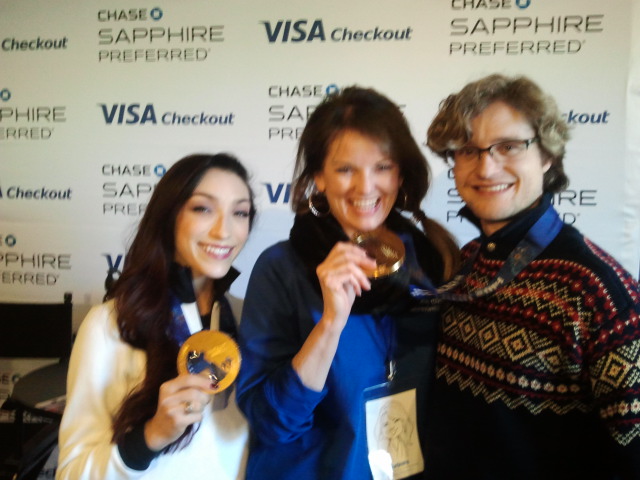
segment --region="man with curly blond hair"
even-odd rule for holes
[[[464,267],[444,295],[443,317],[437,357],[435,395],[429,422],[426,468],[432,479],[640,479],[640,294],[637,282],[609,255],[572,226],[564,224],[551,204],[552,195],[569,184],[562,165],[569,130],[554,100],[528,78],[491,75],[469,84],[443,101],[428,130],[428,146],[451,166],[458,192],[466,205],[460,213],[479,228],[481,235],[463,248]]]

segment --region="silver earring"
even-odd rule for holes
[[[405,190],[401,187],[400,188],[400,192],[401,192],[403,196],[402,198],[403,200],[401,204],[398,202],[398,198],[396,201],[396,207],[400,209],[401,210],[407,210],[408,206],[408,196]]]
[[[309,196],[308,200],[308,204],[309,208],[313,215],[320,218],[328,216],[330,212],[330,208],[327,203],[327,210],[326,212],[322,212],[317,209],[313,203],[313,198],[314,194],[313,194]],[[318,194],[319,197],[322,194]]]

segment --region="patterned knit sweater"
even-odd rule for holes
[[[587,479],[640,478],[640,295],[638,284],[616,261],[570,226],[564,225],[560,233],[542,253],[509,283],[492,293],[473,301],[445,304],[436,371],[437,381],[427,448],[427,469],[434,479],[472,478],[477,479]],[[516,244],[547,208],[550,199],[545,197],[541,205],[489,237],[475,240],[463,248],[467,258],[479,247],[472,271],[456,292],[463,292],[483,287],[490,283]]]

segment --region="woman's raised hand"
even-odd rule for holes
[[[364,270],[373,270],[376,266],[375,260],[368,256],[363,249],[349,242],[338,242],[332,249],[327,257],[316,269],[322,291],[324,303],[324,319],[333,319],[335,326],[341,331],[345,324],[356,296],[360,296],[363,291],[371,289],[371,283]]]
[[[299,352],[292,358],[292,365],[304,385],[316,391],[321,391],[324,385],[336,351],[340,337],[349,316],[356,295],[361,295],[363,290],[369,290],[372,286],[363,269],[373,270],[377,263],[368,256],[363,249],[349,242],[339,242],[332,249],[326,258],[316,269],[322,291],[324,306],[322,317],[308,336]]]
[[[181,375],[162,384],[159,391],[158,405],[155,415],[145,424],[144,433],[146,443],[151,450],[159,451],[179,438],[188,426],[202,420],[204,409],[211,400],[213,396],[205,392],[212,389],[211,381],[206,377],[201,375],[186,374]]]

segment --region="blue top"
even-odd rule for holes
[[[289,240],[268,248],[256,262],[248,286],[240,329],[240,340],[243,362],[237,385],[238,404],[247,417],[253,430],[246,479],[350,479],[372,479],[368,462],[363,393],[366,388],[385,382],[388,359],[393,356],[397,363],[396,382],[410,377],[417,390],[419,434],[424,430],[426,393],[433,371],[437,325],[435,315],[407,308],[403,313],[352,313],[342,333],[337,351],[324,388],[320,393],[305,387],[292,367],[291,361],[323,313],[323,300]],[[416,264],[411,235],[402,234],[408,254],[403,268]]]

